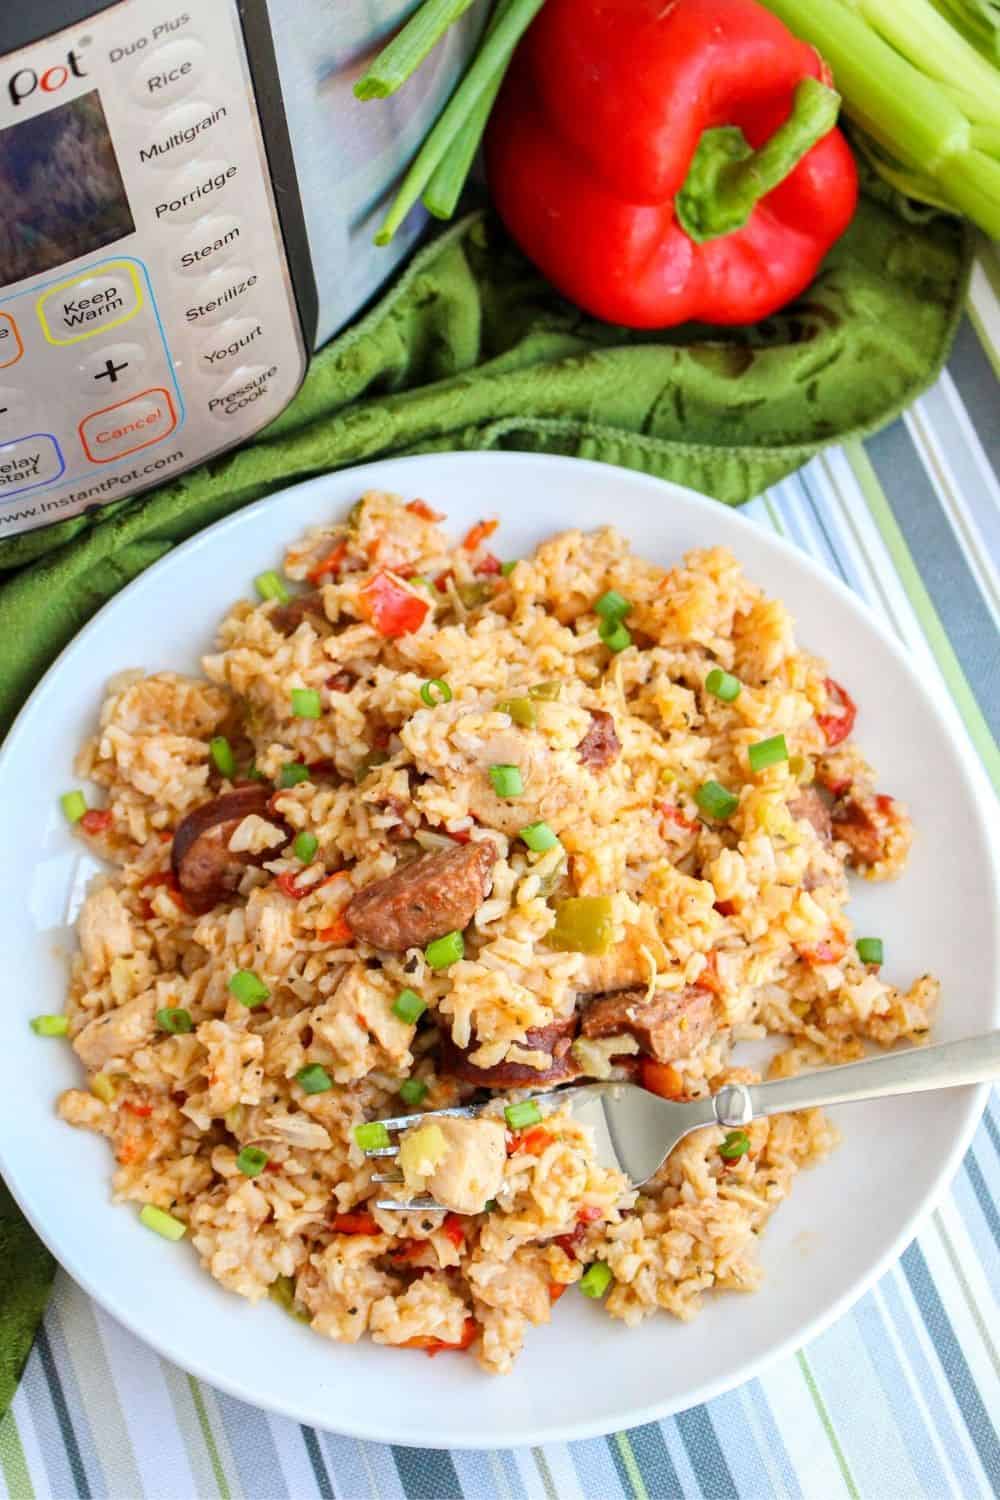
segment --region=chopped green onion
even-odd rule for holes
[[[310,779],[310,773],[307,766],[299,763],[287,763],[281,769],[279,776],[279,786],[283,789],[289,789],[302,782]]]
[[[739,805],[739,798],[717,781],[709,780],[698,788],[694,794],[694,799],[700,810],[710,817],[720,820],[726,820],[735,812]]]
[[[514,560],[506,561],[501,564],[501,575],[508,578],[512,573],[518,564],[519,558]]]
[[[304,864],[310,864],[317,853],[318,847],[318,837],[310,831],[304,831],[298,833],[293,842],[293,854]]]
[[[411,989],[404,988],[397,997],[392,1007],[393,1013],[401,1020],[408,1023],[414,1023],[427,1008],[427,1003]]]
[[[431,679],[423,683],[420,689],[420,697],[427,706],[432,707],[440,703],[444,704],[452,701],[453,696],[451,688],[444,679]]]
[[[748,747],[748,758],[751,770],[756,773],[770,766],[788,760],[789,754],[784,734],[779,734],[756,743]]]
[[[598,632],[601,640],[608,649],[616,654],[627,648],[632,643],[632,635],[620,620],[621,619],[602,619]]]
[[[217,769],[222,776],[232,778],[235,772],[236,766],[235,757],[229,741],[225,736],[215,736],[210,741],[209,747],[211,757]]]
[[[608,952],[612,945],[614,928],[611,897],[605,896],[593,897],[568,897],[556,905],[556,922],[546,937],[549,946],[562,951],[571,951],[598,955]]]
[[[295,1282],[292,1277],[284,1275],[278,1275],[272,1283],[268,1291],[269,1297],[287,1313],[300,1322],[307,1323],[311,1322],[311,1316],[297,1301],[295,1295]]]
[[[580,1291],[589,1298],[599,1300],[604,1296],[614,1278],[610,1268],[603,1262],[598,1261],[591,1264],[581,1277],[579,1284]]]
[[[292,716],[305,719],[320,719],[322,711],[320,693],[313,689],[296,689],[290,690]]]
[[[623,619],[633,608],[632,602],[612,588],[598,598],[593,607],[595,613],[608,621],[617,622]]]
[[[140,1221],[144,1226],[170,1241],[179,1241],[186,1232],[187,1226],[181,1221],[170,1214],[152,1204],[146,1204],[142,1209],[139,1215]]]
[[[490,1199],[484,1204],[483,1211],[485,1213],[493,1212],[498,1208],[497,1199]]]
[[[561,691],[561,683],[557,681],[545,681],[528,687],[528,694],[530,698],[540,701],[555,701],[559,699]]]
[[[420,1105],[428,1092],[428,1086],[424,1081],[414,1078],[409,1078],[402,1083],[398,1091],[400,1097],[407,1105],[415,1107]]]
[[[506,1106],[504,1112],[508,1126],[514,1132],[537,1124],[542,1120],[542,1115],[538,1105],[534,1100],[529,1099]]]
[[[498,711],[508,714],[512,721],[521,727],[534,728],[537,722],[537,714],[533,703],[529,697],[518,697],[509,700],[505,700],[497,704]]]
[[[87,804],[84,794],[77,789],[64,794],[60,798],[60,805],[65,816],[70,823],[76,823],[83,817],[87,810]]]
[[[540,821],[526,826],[520,830],[520,838],[532,852],[540,853],[555,847],[560,841],[547,822]]]
[[[173,1035],[191,1033],[195,1027],[189,1010],[181,1007],[160,1009],[155,1012],[155,1018],[158,1025],[163,1031]]]
[[[385,1124],[381,1121],[373,1121],[354,1127],[354,1137],[357,1144],[363,1151],[377,1150],[390,1146],[390,1140],[389,1133]]]
[[[432,969],[444,969],[464,957],[464,940],[461,931],[453,931],[427,944],[424,951],[425,960]]]
[[[230,993],[249,1009],[257,1007],[269,998],[270,992],[268,988],[253,971],[239,970],[230,977],[227,987]]]
[[[257,782],[263,781],[266,779],[262,771],[252,762],[245,773],[246,779]]]
[[[32,1029],[36,1035],[47,1037],[65,1036],[68,1032],[69,1024],[68,1018],[64,1015],[50,1014],[42,1014],[32,1019],[30,1023]]]
[[[260,1175],[269,1161],[269,1154],[261,1148],[250,1146],[244,1146],[239,1152],[236,1159],[236,1164],[239,1171],[250,1179]]]
[[[489,767],[489,778],[493,788],[498,797],[508,798],[521,795],[524,790],[524,785],[520,770],[516,765],[506,764],[496,764]]]
[[[363,101],[390,97],[411,76],[449,28],[469,7],[471,0],[427,0],[417,6],[407,23],[380,52],[360,79],[354,84],[353,91],[356,98]]]
[[[737,1160],[750,1150],[750,1138],[744,1130],[736,1130],[728,1133],[719,1147],[719,1153],[726,1161]]]
[[[882,938],[861,938],[856,941],[856,950],[859,958],[863,964],[881,965],[884,960],[884,950]]]
[[[386,763],[390,758],[386,750],[373,750],[366,755],[355,769],[355,781],[357,785],[365,780],[372,770]]]
[[[333,1086],[332,1081],[324,1068],[318,1064],[313,1064],[302,1068],[295,1075],[296,1079],[306,1094],[314,1094],[329,1091]]]
[[[728,703],[733,702],[739,696],[742,685],[738,678],[719,668],[714,668],[707,676],[705,680],[705,686],[707,690],[721,701]]]
[[[281,603],[287,603],[291,597],[283,581],[275,571],[269,570],[255,577],[255,584],[262,599],[266,600],[273,599],[277,600]]]

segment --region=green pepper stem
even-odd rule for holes
[[[808,76],[796,86],[791,115],[757,151],[752,151],[738,127],[723,127],[704,131],[675,206],[677,219],[694,242],[701,243],[744,227],[759,200],[780,184],[809,152],[835,126],[840,104],[840,95],[817,80]]]

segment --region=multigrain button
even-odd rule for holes
[[[207,56],[204,46],[192,39],[170,42],[158,48],[147,56],[136,72],[131,88],[133,95],[140,104],[153,109],[164,108],[185,97],[196,87],[204,75]]]
[[[204,375],[217,378],[246,360],[263,342],[263,325],[259,320],[251,317],[229,319],[213,329],[198,346],[196,368]]]
[[[258,281],[257,275],[244,266],[222,267],[209,274],[193,288],[191,301],[184,307],[184,316],[187,323],[196,326],[212,326],[227,320],[234,312],[241,311],[246,303],[253,300]]]
[[[207,139],[225,134],[229,117],[229,107],[224,104],[211,104],[200,98],[184,101],[151,122],[147,137],[136,147],[140,164],[169,169],[179,166],[203,152]]]
[[[234,182],[238,179],[238,165],[221,160],[193,160],[166,180],[154,205],[154,217],[160,224],[189,223],[214,208],[231,195]]]
[[[0,500],[53,481],[65,471],[65,462],[57,440],[49,433],[32,433],[0,446]]]
[[[86,457],[93,463],[110,462],[158,442],[172,432],[176,425],[176,415],[169,392],[164,388],[153,388],[126,400],[103,407],[84,418],[77,427]]]
[[[38,301],[37,310],[43,333],[49,343],[59,345],[72,344],[92,337],[124,323],[135,315],[142,304],[142,291],[135,267],[125,262],[112,262],[98,270],[90,270],[49,289]]]
[[[199,218],[187,231],[172,254],[171,267],[176,273],[187,278],[202,275],[231,261],[239,252],[245,238],[241,221],[233,214],[217,214]]]
[[[236,369],[208,401],[208,413],[222,422],[233,422],[256,408],[266,397],[270,384],[277,372],[277,366],[245,365]]]
[[[5,313],[0,313],[0,369],[5,368],[17,362],[23,354],[23,345],[17,325],[12,315]]]

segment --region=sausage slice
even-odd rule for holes
[[[615,761],[620,753],[621,747],[616,731],[613,717],[609,712],[599,709],[591,711],[591,726],[577,747],[581,762],[593,771],[604,769]]]
[[[496,850],[492,842],[483,841],[441,850],[419,857],[388,876],[365,887],[355,895],[345,910],[345,917],[354,934],[378,949],[398,951],[421,946],[449,932],[465,929],[491,889]]]
[[[887,803],[891,806],[891,799],[876,797],[863,800],[849,798],[837,804],[832,815],[832,831],[835,838],[848,844],[846,863],[853,868],[864,868],[874,865],[885,856],[887,839],[892,820],[880,804]],[[882,814],[881,818],[876,816],[876,810]]]
[[[794,818],[809,822],[824,843],[829,843],[832,838],[832,814],[828,803],[817,789],[810,786],[801,790],[798,796],[788,804],[788,810]]]
[[[197,807],[182,820],[175,831],[171,855],[171,865],[181,891],[194,912],[205,912],[236,888],[245,867],[258,857],[246,854],[234,854],[227,848],[230,839],[244,817],[256,814],[278,824],[280,820],[269,812],[268,806],[272,793],[270,785],[256,784],[223,794]],[[276,858],[280,845],[267,850],[264,858]]]
[[[314,622],[328,623],[323,604],[322,591],[313,590],[291,598],[287,603],[280,604],[268,614],[268,619],[273,628],[282,635],[288,637],[294,633],[303,620],[310,616]]]
[[[576,1075],[579,1070],[570,1052],[579,1017],[574,1013],[544,1027],[529,1029],[522,1044],[527,1049],[551,1053],[552,1063],[548,1069],[540,1071],[522,1063],[503,1061],[489,1068],[480,1068],[470,1062],[468,1054],[472,1047],[464,1049],[457,1047],[447,1030],[442,1030],[440,1049],[440,1066],[442,1073],[479,1087],[497,1089],[561,1083]]]
[[[599,1039],[626,1033],[634,1037],[642,1050],[663,1063],[688,1055],[714,1028],[713,1002],[711,993],[701,987],[690,986],[678,993],[659,993],[647,1002],[644,991],[635,989],[601,996],[591,1001],[584,1012],[581,1030],[584,1037]]]

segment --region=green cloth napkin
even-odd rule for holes
[[[890,420],[936,376],[947,354],[962,306],[971,255],[970,239],[957,221],[943,217],[911,222],[884,194],[864,196],[854,223],[805,295],[779,315],[749,329],[683,328],[662,333],[636,333],[596,322],[562,299],[513,247],[492,218],[477,213],[441,233],[365,317],[314,357],[304,387],[290,407],[253,442],[149,494],[0,543],[0,648],[0,733],[58,652],[115,591],[191,534],[277,488],[344,465],[411,451],[506,448],[575,454],[668,477],[736,505],[792,471],[828,443],[869,432]],[[0,1236],[5,1274],[0,1313],[0,1411],[11,1396],[44,1303],[53,1265],[5,1195],[0,1198]]]

